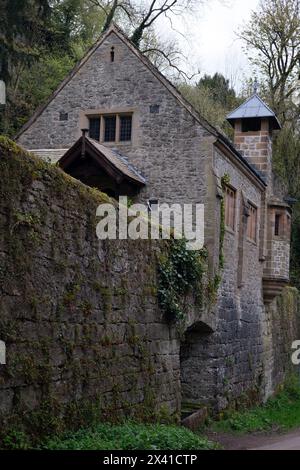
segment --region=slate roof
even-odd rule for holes
[[[281,129],[281,126],[275,114],[261,98],[256,94],[254,94],[237,108],[229,114],[228,113],[227,119],[231,125],[234,125],[234,121],[238,119],[255,118],[271,118],[273,125],[273,129]]]
[[[83,142],[83,138],[85,138],[86,153],[90,151],[98,163],[108,165],[108,168],[113,168],[113,170],[124,177],[128,180],[140,186],[144,186],[146,184],[146,180],[143,176],[133,165],[129,163],[127,158],[114,149],[109,148],[86,136],[84,137],[80,137],[61,157],[58,161],[60,167],[64,168],[80,156]]]
[[[117,168],[125,175],[139,182],[139,183],[146,184],[146,180],[141,174],[133,165],[129,163],[128,159],[117,150],[112,148],[109,148],[102,144],[88,137],[85,137],[88,142],[103,156],[104,156]]]

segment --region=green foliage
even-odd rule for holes
[[[183,95],[193,106],[199,114],[211,124],[223,132],[231,138],[233,137],[233,129],[226,120],[226,116],[228,112],[237,107],[241,103],[240,99],[236,97],[232,89],[230,88],[228,80],[220,74],[215,74],[213,77],[206,75],[201,79],[197,85],[193,86],[194,85],[181,84],[178,88]],[[223,83],[221,89],[219,88],[220,84],[219,82]]]
[[[197,85],[198,88],[202,88],[209,90],[211,97],[215,103],[218,103],[226,109],[234,108],[236,105],[236,94],[234,89],[230,85],[230,81],[223,76],[221,73],[216,73],[212,76],[205,74],[199,81]]]
[[[290,111],[293,106],[298,115],[299,112],[294,105],[293,95],[298,87],[297,83],[299,72],[299,41],[300,29],[299,0],[265,0],[259,4],[257,11],[251,13],[250,21],[243,28],[239,35],[244,42],[245,46],[245,51],[254,67],[263,81],[265,90],[268,97],[268,101],[274,111],[276,112],[282,123],[289,119]]]
[[[277,175],[280,176],[287,187],[290,195],[296,197],[300,192],[300,136],[299,129],[292,123],[287,123],[276,138],[273,150],[273,166]]]
[[[24,432],[20,431],[12,430],[7,433],[3,438],[1,448],[13,450],[28,450],[30,447],[30,442],[28,438]]]
[[[298,202],[294,209],[293,217],[292,232],[291,256],[291,268],[290,277],[292,285],[300,289],[300,205]]]
[[[230,432],[245,433],[259,431],[268,431],[274,428],[282,430],[291,429],[300,425],[300,385],[298,377],[291,377],[286,383],[284,387],[276,396],[269,399],[264,405],[255,407],[249,410],[238,412],[237,411],[225,413],[224,417],[221,421],[213,423],[212,427],[214,431],[225,432]]]
[[[63,439],[53,439],[44,444],[43,449],[58,450],[157,450],[185,450],[212,449],[216,446],[203,437],[201,437],[182,427],[169,426],[163,425],[143,425],[131,423],[127,423],[120,425],[100,424],[93,428],[81,430],[74,434],[69,434]]]
[[[0,133],[13,136],[28,119],[37,107],[47,100],[47,99],[65,77],[74,65],[84,54],[94,41],[98,38],[103,26],[105,14],[96,4],[87,5],[85,0],[62,0],[58,1],[38,0],[33,0],[28,3],[20,0],[8,0],[4,11],[0,16],[0,28],[4,33],[0,41],[0,62],[1,78],[5,80],[7,87],[7,106],[0,111]]]
[[[225,188],[225,186],[230,184],[230,176],[226,173],[222,176],[221,180],[221,184],[223,189]]]
[[[50,12],[49,0],[32,0],[28,2],[17,0],[5,0],[1,2],[0,19],[0,28],[1,32],[0,51],[0,67],[2,78],[7,82],[12,79],[14,68],[21,64],[26,63],[38,55],[39,47],[43,46],[45,42],[50,40],[51,34],[48,23]]]
[[[274,134],[273,161],[275,173],[283,180],[283,192],[297,199],[300,199],[300,163],[299,104],[299,87],[298,83],[299,73],[299,40],[300,28],[299,1],[291,0],[266,0],[261,2],[257,10],[252,12],[249,22],[243,28],[240,35],[245,44],[245,48],[253,67],[253,77],[257,71],[261,82],[260,93],[276,113],[283,127],[279,134]],[[300,212],[299,205],[294,209],[291,258],[291,279],[294,285],[299,286],[300,272],[300,242],[299,238],[300,220],[299,216]]]
[[[205,251],[198,251],[188,250],[186,246],[186,242],[183,238],[182,240],[171,240],[168,257],[161,257],[158,268],[159,276],[159,281],[158,296],[159,302],[168,319],[172,321],[181,321],[185,319],[185,302],[188,294],[193,292],[200,303],[202,296],[202,278],[205,271],[207,255]]]

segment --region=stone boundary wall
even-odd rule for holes
[[[73,425],[77,426],[91,421],[92,414],[103,419],[118,420],[124,414],[140,419],[177,419],[180,408],[180,369],[178,332],[166,323],[157,301],[157,258],[166,246],[165,242],[131,241],[99,241],[96,236],[96,207],[108,197],[85,186],[65,175],[62,171],[26,154],[12,143],[3,139],[0,144],[0,339],[6,342],[8,364],[0,366],[0,421],[2,430],[21,421],[39,434],[42,422],[50,430]]]
[[[288,287],[283,290],[281,295],[274,299],[272,303],[266,308],[266,318],[264,334],[264,350],[265,366],[264,371],[265,393],[264,398],[266,399],[275,392],[289,374],[294,373],[299,375],[299,366],[293,365],[291,358],[293,352],[292,347],[293,342],[300,339],[300,297],[297,289],[292,287]]]
[[[181,378],[193,377],[187,400],[201,406],[209,406],[214,412],[264,399],[275,391],[293,369],[291,362],[291,343],[299,338],[299,297],[297,290],[289,288],[266,309],[244,308],[250,320],[241,322],[233,307],[230,316],[216,304],[212,312],[196,310],[195,305],[187,313],[185,344],[176,327],[167,323],[157,301],[157,261],[167,255],[167,242],[129,241],[98,241],[96,234],[96,208],[100,202],[108,201],[107,196],[81,184],[54,167],[26,153],[10,141],[0,138],[0,340],[6,343],[7,365],[0,364],[0,438],[9,431],[23,430],[38,438],[44,434],[80,427],[99,419],[116,421],[125,416],[143,420],[178,421],[181,408]],[[233,302],[232,293],[222,287],[218,296]]]

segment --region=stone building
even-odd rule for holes
[[[272,134],[281,127],[276,116],[256,94],[229,115],[228,120],[234,128],[234,144],[203,119],[164,76],[139,52],[117,27],[112,25],[66,78],[44,106],[37,111],[16,137],[18,143],[39,156],[59,165],[67,172],[89,185],[98,187],[112,196],[127,195],[145,203],[153,199],[161,203],[205,203],[205,244],[208,250],[210,275],[214,277],[221,273],[222,280],[214,310],[188,326],[181,349],[181,372],[182,398],[184,402],[211,404],[217,409],[225,408],[229,401],[247,392],[264,397],[273,390],[283,377],[284,366],[279,372],[274,366],[275,337],[280,331],[272,331],[270,324],[276,298],[289,281],[290,207],[275,195],[272,186]],[[220,267],[222,257],[221,248],[223,206],[225,219],[224,256],[224,268]]]

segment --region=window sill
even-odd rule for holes
[[[113,141],[105,142],[107,141],[98,142],[101,144],[109,147],[113,147],[117,145],[117,146],[122,145],[132,145],[132,140],[128,141]]]
[[[289,237],[286,237],[282,235],[274,235],[273,240],[276,241],[288,241],[289,239]]]

